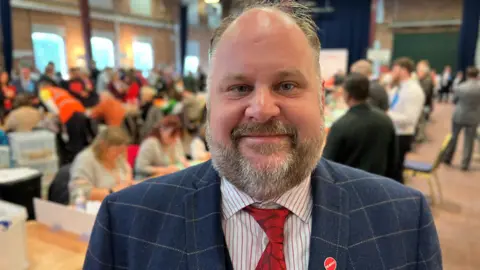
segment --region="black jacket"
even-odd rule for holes
[[[327,159],[372,173],[392,178],[395,172],[397,156],[397,143],[394,126],[391,120],[385,113],[366,104],[360,104],[353,107],[342,117],[333,124],[329,132],[323,155]]]

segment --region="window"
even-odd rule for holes
[[[222,17],[222,8],[221,4],[217,3],[207,4],[208,20],[208,25],[210,29],[215,29],[219,27],[221,23]]]
[[[196,73],[199,65],[199,63],[200,45],[198,41],[194,40],[189,40],[187,43],[187,56],[185,57],[184,66],[184,75],[188,75],[189,72],[192,72],[194,74]]]
[[[55,64],[56,70],[62,72],[62,77],[66,77],[68,74],[66,59],[65,43],[63,39],[60,35],[56,34],[41,32],[32,32],[32,38],[33,48],[36,66],[39,71],[43,73],[46,67],[49,62],[53,62]]]
[[[191,25],[198,25],[199,23],[199,19],[198,8],[199,10],[198,4],[198,0],[193,0],[189,2],[187,14],[188,22]]]
[[[186,56],[185,61],[184,74],[187,75],[191,72],[194,74],[196,74],[199,64],[199,58],[195,56]]]
[[[137,15],[150,16],[152,15],[152,0],[130,0],[130,8],[132,13]]]
[[[381,24],[384,23],[385,15],[384,0],[379,0],[377,1],[376,10],[376,22],[377,24]]]
[[[102,37],[91,37],[92,52],[92,56],[96,63],[97,69],[102,70],[107,67],[115,67],[114,45],[112,40],[108,38]]]
[[[151,43],[152,42],[140,41],[133,41],[133,46],[134,68],[142,71],[143,75],[148,78],[148,73],[152,70],[154,66],[154,62],[153,60],[154,56],[153,49]]]

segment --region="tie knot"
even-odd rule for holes
[[[283,243],[284,237],[284,226],[286,218],[289,214],[289,210],[285,208],[273,209],[263,209],[257,208],[250,206],[245,207],[245,211],[249,213],[257,222],[265,232],[270,241],[276,243]]]

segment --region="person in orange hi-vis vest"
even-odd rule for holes
[[[65,147],[64,152],[61,158],[63,164],[72,162],[75,156],[82,150],[89,145],[89,143],[94,136],[89,118],[85,114],[85,109],[81,102],[76,99],[64,89],[54,86],[47,82],[42,82],[39,86],[39,93],[40,99],[43,104],[49,111],[57,116],[65,129],[67,137],[62,136],[65,143]]]

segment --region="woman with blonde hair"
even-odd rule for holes
[[[69,186],[72,203],[81,192],[90,200],[102,200],[109,194],[120,190],[133,184],[132,171],[127,161],[126,152],[130,139],[124,130],[119,127],[109,127],[99,133],[92,144],[77,155],[72,165],[71,172],[71,176]]]

